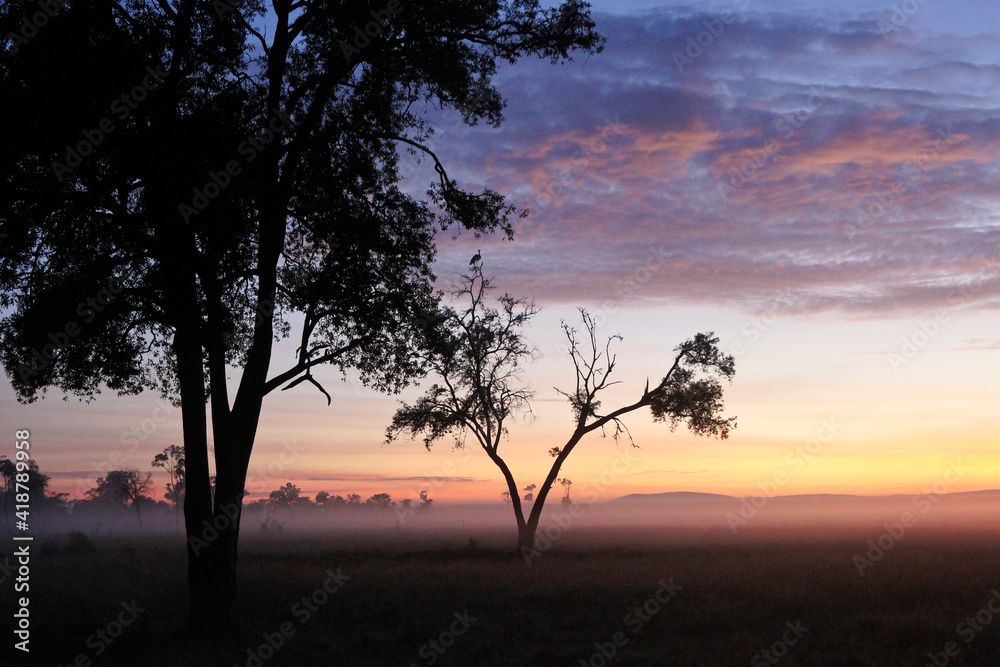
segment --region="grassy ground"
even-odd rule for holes
[[[241,559],[244,635],[223,647],[194,643],[182,630],[186,602],[184,546],[176,537],[110,538],[97,542],[97,551],[85,555],[41,554],[31,563],[32,662],[36,665],[195,665],[255,666],[566,665],[926,665],[937,652],[939,665],[1000,665],[1000,620],[980,625],[958,625],[984,608],[1000,583],[1000,537],[993,534],[907,535],[860,577],[853,558],[866,552],[867,533],[815,539],[808,534],[760,534],[735,540],[715,533],[679,533],[621,547],[626,536],[577,534],[567,537],[530,567],[488,538],[470,550],[456,534],[428,536],[416,546],[399,536],[346,535],[245,541]],[[114,622],[132,601],[143,611],[108,645],[95,633],[115,631]],[[343,586],[324,600],[323,583],[339,569]],[[273,653],[265,644],[267,634],[276,642],[283,623],[288,635]],[[10,580],[2,588],[3,609],[14,608]],[[948,641],[961,652],[943,663]],[[677,584],[673,599],[660,585]],[[313,611],[301,604],[312,595]]]

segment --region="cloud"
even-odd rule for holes
[[[948,297],[980,274],[982,265],[1000,251],[1000,198],[995,187],[1000,161],[1000,66],[980,61],[981,40],[953,35],[914,35],[908,26],[887,40],[879,25],[880,15],[830,17],[746,13],[724,27],[680,72],[674,58],[717,17],[685,10],[660,10],[636,16],[599,16],[599,27],[609,39],[605,53],[561,67],[525,62],[502,74],[502,90],[510,101],[505,125],[495,131],[457,130],[441,146],[462,182],[496,188],[532,211],[513,244],[489,252],[490,268],[504,277],[503,289],[549,301],[583,304],[683,301],[708,304],[755,304],[784,293],[789,310],[837,310],[865,316],[895,315],[956,305]],[[991,278],[959,306],[995,310],[1000,302],[1000,282]],[[445,256],[439,275],[460,269],[464,248],[451,267]]]
[[[313,476],[300,478],[309,481],[356,482],[374,483],[389,482],[422,482],[439,484],[456,482],[461,483],[475,483],[492,480],[481,478],[445,476],[408,476],[400,477],[358,474],[356,475],[344,474],[333,476]]]
[[[72,471],[54,471],[50,472],[47,470],[43,472],[51,478],[86,478],[95,480],[99,476],[103,476],[105,473],[96,470]]]
[[[1000,339],[982,338],[972,338],[963,341],[958,349],[965,350],[995,350],[1000,349]]]

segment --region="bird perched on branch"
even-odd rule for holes
[[[469,263],[470,267],[474,265],[481,260],[481,250],[477,250],[477,252],[472,258]]]

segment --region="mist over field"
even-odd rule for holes
[[[592,0],[127,0],[1,0],[0,13],[0,367],[0,497],[0,667],[997,667],[1000,663],[1000,336],[1000,4],[995,0]]]
[[[926,492],[913,495],[862,496],[843,494],[732,497],[727,495],[685,492],[634,494],[598,503],[560,503],[558,497],[543,510],[539,532],[565,545],[577,545],[579,533],[586,533],[587,539],[610,543],[620,540],[638,545],[652,545],[679,535],[705,534],[730,539],[761,534],[780,537],[782,529],[798,535],[843,535],[900,524],[904,532],[921,533],[932,531],[973,532],[1000,529],[1000,490],[937,494],[929,487]],[[309,534],[346,535],[361,539],[366,535],[397,545],[422,545],[439,538],[454,543],[470,537],[499,548],[512,546],[516,533],[511,507],[502,503],[435,503],[427,510],[402,507],[395,503],[380,508],[363,505],[326,508],[310,505],[294,508],[244,509],[241,531],[244,537],[279,541]],[[51,512],[39,526],[42,534],[58,534],[77,530],[93,536],[158,535],[180,533],[173,509],[146,510],[141,530],[133,511],[121,507],[113,511],[90,509],[85,513]]]
[[[757,496],[757,512],[751,516],[754,500],[713,494],[673,493],[629,496],[595,504],[553,504],[545,514],[533,549],[518,551],[510,508],[500,504],[435,504],[432,510],[404,514],[390,508],[333,510],[244,513],[240,572],[246,583],[245,629],[220,645],[179,635],[175,620],[184,610],[184,539],[166,512],[149,512],[141,532],[132,513],[116,513],[51,524],[39,535],[32,567],[32,613],[43,619],[30,664],[152,666],[189,664],[237,667],[340,665],[555,667],[678,665],[902,665],[998,665],[1000,646],[992,619],[1000,602],[1000,527],[997,520],[1000,490],[932,496]],[[10,552],[0,553],[0,576],[13,580],[17,565]],[[0,604],[14,604],[5,586]],[[745,524],[731,523],[742,509]]]

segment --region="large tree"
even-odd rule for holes
[[[535,56],[561,62],[577,49],[594,53],[602,47],[586,3],[572,0],[546,10],[537,1],[419,0],[381,4],[319,0],[83,0],[52,4],[43,22],[35,1],[15,0],[0,8],[0,32],[11,35],[0,54],[3,127],[10,128],[0,162],[0,306],[6,310],[0,344],[3,364],[20,399],[31,402],[50,386],[90,400],[104,387],[126,395],[155,387],[182,406],[191,625],[206,630],[237,622],[236,572],[239,519],[249,461],[265,395],[308,381],[326,394],[310,370],[321,363],[356,369],[364,381],[380,390],[398,390],[421,367],[410,351],[425,331],[420,315],[433,310],[431,263],[439,230],[512,233],[516,211],[495,191],[463,191],[427,145],[433,129],[425,112],[436,106],[460,114],[467,124],[500,124],[505,102],[493,83],[500,62]],[[412,196],[400,186],[399,150],[417,151],[435,169],[426,197]],[[289,365],[272,370],[272,345],[295,326],[298,351]],[[210,407],[217,483],[210,483],[207,403]],[[214,540],[202,540],[207,525],[225,526]],[[235,395],[230,395],[227,377],[239,370]]]
[[[694,434],[726,438],[737,418],[723,416],[723,387],[720,380],[731,380],[735,372],[734,357],[720,353],[713,333],[699,333],[673,349],[673,359],[661,380],[651,389],[648,382],[635,401],[612,410],[602,409],[600,397],[606,388],[618,382],[610,380],[617,361],[611,345],[622,337],[613,335],[600,345],[593,318],[581,308],[583,332],[563,322],[563,327],[575,371],[575,387],[568,391],[558,390],[571,404],[574,428],[564,445],[548,450],[555,459],[542,485],[529,484],[522,499],[513,473],[499,450],[513,416],[530,413],[531,393],[522,382],[521,368],[534,355],[521,330],[538,311],[534,303],[505,294],[496,299],[490,299],[491,282],[483,276],[481,264],[476,264],[453,295],[458,307],[446,306],[437,314],[441,322],[436,337],[423,353],[437,380],[418,401],[400,406],[385,434],[388,443],[407,433],[413,437],[423,435],[426,448],[445,436],[454,436],[457,446],[464,447],[470,435],[499,469],[508,487],[505,497],[512,505],[518,531],[517,547],[531,560],[540,517],[548,494],[568,456],[588,434],[611,431],[616,443],[623,437],[634,444],[622,417],[648,406],[655,421],[667,423],[672,431],[683,422]],[[568,498],[571,481],[562,479]],[[526,514],[524,503],[531,504]]]
[[[86,493],[93,499],[112,503],[131,504],[136,514],[140,529],[142,528],[141,505],[150,499],[148,493],[152,488],[152,473],[143,473],[133,468],[124,468],[110,471],[105,477],[97,478],[95,487]]]
[[[151,463],[153,467],[164,468],[167,472],[170,480],[166,486],[164,497],[175,504],[177,515],[177,525],[179,526],[180,511],[184,493],[184,461],[183,448],[172,443],[161,452],[155,455]]]

